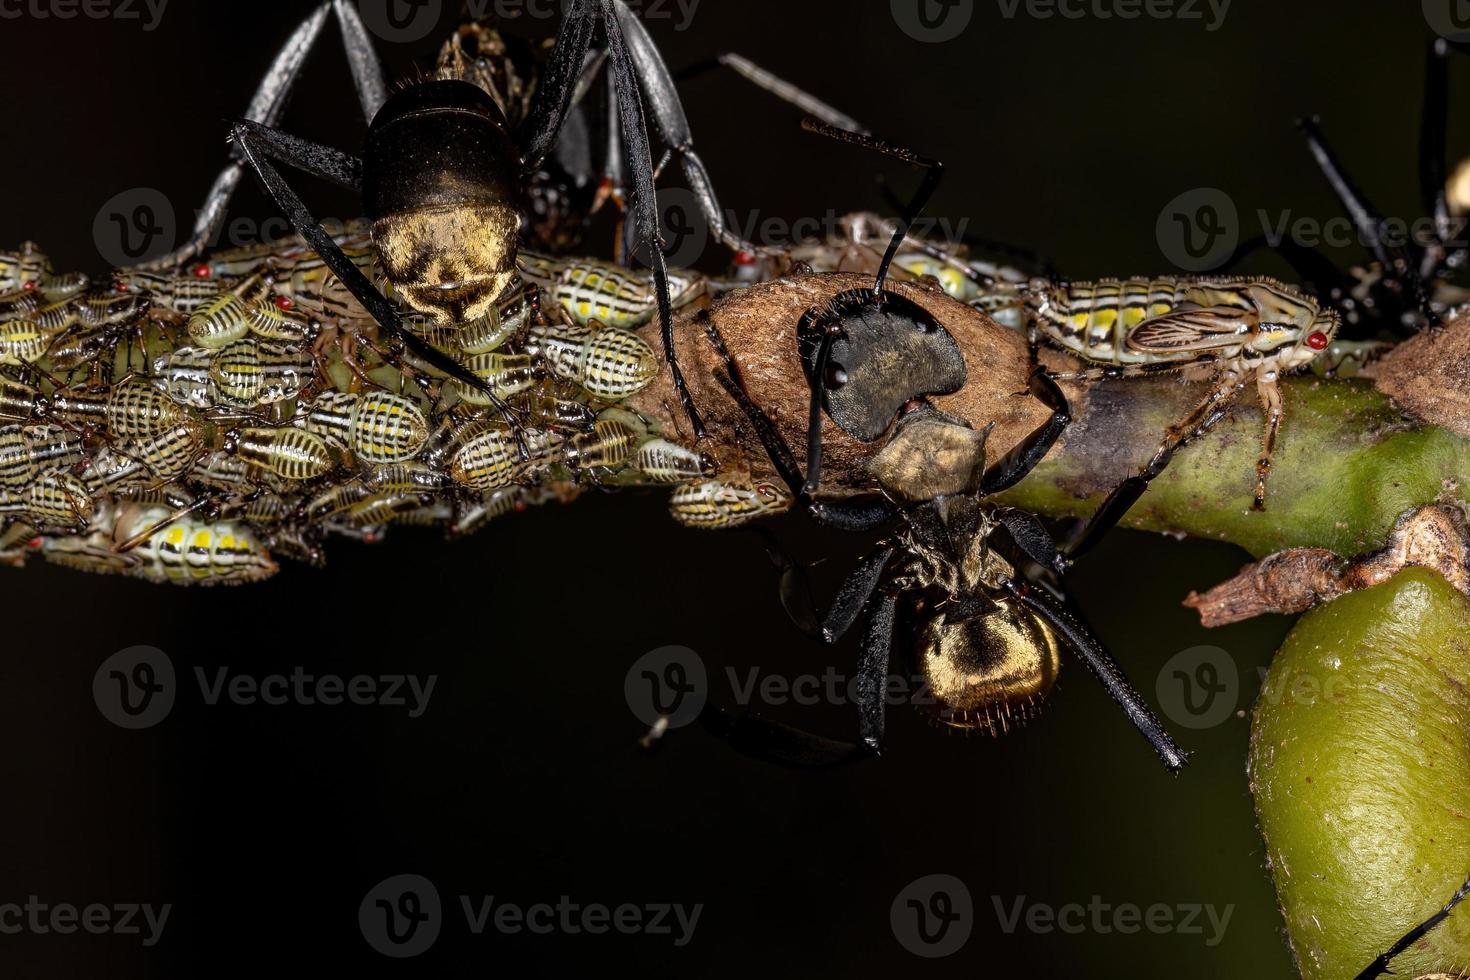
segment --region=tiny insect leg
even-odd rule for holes
[[[1446,904],[1436,913],[1412,929],[1356,976],[1355,980],[1372,980],[1391,972],[1389,968],[1391,961],[1398,955],[1420,940],[1443,921],[1470,892],[1470,878],[1467,878]]]
[[[1231,375],[1216,386],[1184,420],[1169,428],[1162,443],[1140,473],[1123,481],[1109,495],[1091,518],[1076,530],[1063,549],[1068,558],[1074,558],[1089,551],[1106,533],[1116,526],[1147,489],[1150,482],[1164,471],[1176,451],[1207,431],[1225,415],[1231,404],[1248,383]]]
[[[1262,375],[1256,379],[1265,419],[1265,428],[1261,455],[1256,464],[1257,477],[1253,505],[1254,510],[1265,510],[1266,485],[1271,469],[1273,456],[1280,428],[1283,410],[1279,384],[1275,378]]]
[[[386,97],[386,83],[368,34],[355,8],[342,0],[331,0],[321,5],[300,24],[283,46],[263,78],[243,117],[268,126],[274,126],[282,114],[304,65],[319,39],[327,17],[335,12],[339,22],[358,94],[366,118],[369,122]],[[189,240],[178,249],[141,267],[154,270],[172,268],[182,264],[201,252],[216,235],[225,218],[228,206],[243,174],[243,161],[236,158],[219,173],[206,197]]]

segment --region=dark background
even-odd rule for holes
[[[35,567],[0,571],[0,716],[3,720],[0,901],[173,903],[162,943],[145,951],[134,936],[0,936],[0,974],[21,977],[170,977],[244,975],[574,975],[618,963],[646,976],[866,975],[961,969],[971,975],[1288,978],[1292,972],[1247,793],[1245,715],[1203,732],[1175,727],[1194,764],[1170,779],[1092,679],[1072,665],[1041,721],[1004,740],[947,736],[907,709],[892,711],[890,749],[881,761],[837,772],[792,772],[748,761],[699,730],[679,730],[655,757],[640,754],[622,680],[635,658],[667,643],[698,650],[723,691],[725,665],[787,675],[849,668],[851,647],[829,652],[803,640],[779,611],[771,569],[752,536],[696,534],[673,525],[659,496],[605,496],[509,519],[458,546],[406,531],[376,549],[336,543],[326,572],[291,566],[260,588],[186,592]],[[1416,4],[1236,0],[1217,32],[1198,21],[1004,18],[995,0],[978,0],[969,30],[948,44],[921,43],[898,30],[886,0],[704,0],[686,33],[661,20],[650,27],[676,69],[728,49],[743,52],[951,168],[933,209],[989,237],[1037,246],[1075,278],[1169,271],[1153,230],[1164,203],[1192,187],[1221,187],[1240,205],[1325,219],[1338,213],[1291,125],[1296,114],[1316,110],[1387,214],[1417,215],[1414,156],[1425,23]],[[173,1],[152,33],[133,20],[0,19],[5,117],[0,244],[38,239],[65,269],[102,267],[91,230],[101,204],[127,188],[156,187],[187,217],[223,159],[223,118],[240,111],[274,50],[309,5]],[[1161,664],[1200,643],[1223,647],[1241,672],[1243,710],[1289,622],[1279,618],[1208,633],[1178,604],[1185,592],[1231,575],[1247,556],[1228,546],[1119,532],[1074,574],[1080,602],[1151,702]],[[718,74],[684,86],[691,122],[727,208],[788,219],[883,205],[873,178],[881,172],[911,187],[909,174],[799,131],[797,114]],[[190,679],[194,666],[243,672],[436,673],[439,683],[424,718],[371,707],[205,707]],[[681,950],[657,936],[468,936],[456,907],[459,894],[532,902],[705,904],[693,942]],[[1223,943],[1207,949],[1204,935],[1003,933],[994,903],[1088,904],[1094,895],[1111,904],[1235,906]],[[369,949],[357,927],[357,903],[380,879],[409,871],[433,878],[452,915],[435,949],[415,961],[391,962]],[[108,655],[139,643],[163,648],[188,682],[170,718],[147,732],[118,730],[93,705],[92,675]],[[963,952],[931,963],[907,953],[889,929],[889,904],[909,881],[936,872],[961,877],[975,900],[975,932]],[[285,122],[294,131],[349,148],[363,132],[333,27]],[[774,525],[828,593],[862,545],[788,519]],[[455,19],[450,1],[440,29],[419,44],[381,46],[397,77],[426,62]],[[837,736],[852,730],[845,708],[787,708],[772,714]],[[320,213],[353,214],[351,201],[313,186]],[[265,218],[276,213],[250,186],[234,213]],[[1454,97],[1470,92],[1470,64],[1453,64]],[[511,29],[548,34],[544,18]]]

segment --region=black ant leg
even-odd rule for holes
[[[1070,562],[1061,552],[1051,535],[1039,519],[1029,512],[1012,508],[999,508],[995,513],[996,520],[1004,527],[1021,552],[1048,572],[1058,576],[1064,574]]]
[[[791,765],[834,765],[857,761],[880,753],[884,739],[887,688],[897,616],[897,594],[888,591],[873,599],[885,578],[881,575],[892,555],[891,549],[881,548],[868,557],[844,587],[839,603],[855,603],[857,610],[869,609],[854,686],[859,714],[859,742],[855,744],[831,740],[746,713],[739,716],[707,703],[701,717],[706,727],[745,754],[766,760]],[[870,575],[875,566],[880,573],[876,578]]]
[[[824,642],[830,645],[838,642],[858,619],[884,579],[896,552],[892,546],[881,545],[863,558],[844,582],[822,622],[821,635]]]
[[[527,170],[534,171],[553,149],[585,67],[596,24],[601,23],[608,53],[607,73],[615,95],[625,168],[631,184],[630,212],[638,241],[647,247],[653,271],[664,354],[679,398],[697,440],[703,440],[707,431],[688,391],[675,351],[672,304],[653,178],[653,161],[646,125],[638,75],[621,26],[617,3],[612,0],[570,0],[561,30],[523,131]]]
[[[1070,604],[1056,598],[1046,591],[1029,584],[1006,579],[1001,586],[1019,601],[1040,616],[1074,654],[1084,661],[1140,732],[1150,743],[1171,772],[1177,772],[1187,764],[1187,755],[1180,749],[1137,691],[1133,688],[1120,667]]]
[[[737,378],[738,370],[731,360],[726,368],[735,374],[717,374],[718,382],[743,410],[754,428],[778,474],[802,506],[819,522],[845,530],[860,532],[875,529],[898,515],[898,509],[883,497],[859,497],[836,501],[817,501],[806,492],[804,479],[789,445],[775,426],[744,390]]]
[[[638,79],[647,93],[654,124],[662,141],[679,161],[682,170],[714,237],[733,251],[762,251],[729,230],[703,161],[694,149],[693,135],[673,79],[665,62],[643,24],[623,0],[603,0],[604,8],[614,9]]]
[[[1470,878],[1467,879],[1439,911],[1412,929],[1356,976],[1355,980],[1374,980],[1383,974],[1390,973],[1389,965],[1394,958],[1425,936],[1449,915],[1454,908],[1470,893]]]
[[[758,760],[799,767],[829,767],[860,761],[870,756],[860,745],[826,738],[745,712],[736,713],[707,702],[700,715],[700,722],[711,734],[727,742],[737,751]]]
[[[794,559],[776,537],[763,527],[754,524],[742,530],[759,538],[768,557],[779,574],[779,595],[782,606],[788,617],[803,634],[815,638],[822,636],[820,618],[805,568]]]
[[[1383,220],[1381,213],[1369,202],[1344,169],[1336,153],[1328,142],[1320,127],[1319,120],[1312,117],[1299,119],[1297,124],[1307,141],[1309,149],[1361,238],[1377,261],[1387,269],[1395,268],[1395,256],[1391,255],[1382,240]]]
[[[267,157],[273,156],[308,172],[352,187],[360,185],[361,161],[349,155],[248,121],[240,121],[232,128],[232,138],[272,198],[308,244],[376,321],[389,342],[455,379],[485,393],[516,434],[518,442],[522,439],[517,417],[486,381],[405,329],[395,307],[343,252],[334,239],[326,232]]]
[[[1147,489],[1152,480],[1161,474],[1177,451],[1207,431],[1225,416],[1233,399],[1244,387],[1246,382],[1228,380],[1212,390],[1187,418],[1171,427],[1154,455],[1139,474],[1128,478],[1114,488],[1090,519],[1078,526],[1062,551],[1068,559],[1074,559],[1090,550],[1102,537],[1116,526]]]
[[[319,39],[328,16],[334,14],[338,20],[357,92],[366,121],[370,122],[388,95],[381,66],[368,34],[355,7],[343,0],[327,0],[301,23],[282,47],[261,81],[244,114],[247,120],[273,127],[282,114],[304,65]],[[205,198],[189,240],[171,253],[139,267],[145,269],[165,269],[180,266],[202,251],[214,238],[225,219],[228,206],[243,174],[243,160],[233,159],[218,175]]]
[[[898,596],[895,592],[886,592],[877,601],[868,618],[862,644],[855,687],[858,704],[861,743],[867,752],[876,755],[882,750],[885,729],[886,693],[896,626]]]
[[[1316,117],[1298,120],[1298,126],[1307,140],[1309,148],[1323,173],[1370,252],[1386,271],[1396,272],[1408,282],[1418,308],[1432,323],[1437,319],[1431,309],[1429,295],[1415,262],[1399,247],[1390,248],[1383,240],[1385,228],[1383,217],[1351,179],[1323,133]]]
[[[996,495],[1014,486],[1027,476],[1045,457],[1071,422],[1071,407],[1064,393],[1056,382],[1044,369],[1038,368],[1032,372],[1028,384],[1029,393],[1052,409],[1051,417],[986,470],[980,482],[979,492],[983,496]]]
[[[332,7],[338,22],[347,58],[365,120],[370,123],[389,97],[389,89],[383,69],[368,31],[361,19],[355,6],[347,0],[332,0]]]
[[[1447,242],[1451,236],[1450,218],[1446,189],[1446,133],[1448,122],[1448,80],[1447,65],[1448,45],[1442,37],[1430,42],[1427,55],[1419,150],[1419,176],[1425,214],[1432,218],[1439,243]]]

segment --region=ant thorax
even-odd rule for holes
[[[958,503],[959,499],[951,498],[933,502],[939,517],[933,525],[911,523],[898,537],[898,544],[909,557],[896,580],[905,588],[938,590],[950,597],[968,597],[987,589],[998,589],[1003,579],[1016,577],[1015,567],[988,544],[990,536],[997,526],[986,509],[967,499],[963,503],[976,508],[972,528],[963,527],[972,521],[966,516],[952,517],[950,507]]]

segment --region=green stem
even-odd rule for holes
[[[1123,526],[1233,542],[1258,557],[1290,547],[1326,547],[1346,556],[1380,546],[1402,512],[1442,498],[1461,499],[1470,476],[1470,441],[1441,428],[1411,422],[1366,381],[1301,378],[1283,383],[1285,416],[1271,474],[1266,511],[1250,510],[1254,468],[1261,446],[1261,415],[1250,395],[1243,396],[1234,416],[1182,451],[1125,518]],[[1120,480],[1137,471],[1170,424],[1183,417],[1202,392],[1200,386],[1133,381],[1103,383],[1084,394],[1063,445],[1030,477],[1001,500],[1051,516],[1088,516]]]

